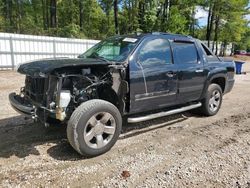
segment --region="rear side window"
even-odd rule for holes
[[[143,66],[151,66],[160,65],[171,64],[172,62],[171,51],[169,42],[167,39],[157,38],[156,39],[152,39],[145,42],[141,48],[138,54],[138,60],[142,65]]]
[[[197,49],[196,48],[194,43],[188,43],[174,42],[173,45],[174,58],[177,63],[184,64],[188,64],[197,63],[198,61]]]
[[[207,62],[214,61],[218,61],[218,59],[211,51],[207,46],[202,43],[201,44],[203,52],[206,56]]]
[[[213,58],[213,55],[211,51],[202,43],[201,43],[203,50],[207,56],[212,56]]]

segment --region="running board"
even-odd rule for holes
[[[172,110],[168,111],[162,112],[157,113],[144,116],[136,117],[134,117],[128,118],[128,123],[136,123],[145,121],[154,119],[166,116],[175,114],[179,113],[193,109],[197,108],[203,105],[199,102],[200,103],[194,104],[187,106]]]

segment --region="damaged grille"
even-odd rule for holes
[[[38,103],[43,103],[43,101],[45,93],[44,94],[45,88],[45,83],[46,79],[44,78],[34,78],[30,76],[26,76],[25,85],[25,92],[26,96],[27,96],[32,100]]]

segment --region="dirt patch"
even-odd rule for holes
[[[222,108],[217,115],[209,118],[195,115],[189,112],[146,122],[139,124],[125,126],[117,143],[107,154],[93,158],[84,158],[78,155],[71,147],[67,141],[65,131],[66,126],[57,126],[46,128],[19,115],[11,108],[8,102],[8,93],[18,91],[24,80],[24,76],[8,71],[0,73],[0,100],[1,104],[0,109],[0,187],[7,187],[84,187],[210,187],[250,187],[250,89],[249,84],[250,74],[236,76],[236,83],[232,92],[224,96]],[[246,69],[250,68],[246,63]]]

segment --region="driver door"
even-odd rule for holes
[[[130,110],[131,113],[135,113],[158,109],[164,107],[176,104],[177,84],[177,67],[174,63],[173,65],[171,48],[168,39],[164,38],[164,36],[153,36],[144,40],[137,49],[130,63],[130,97],[131,101]]]

